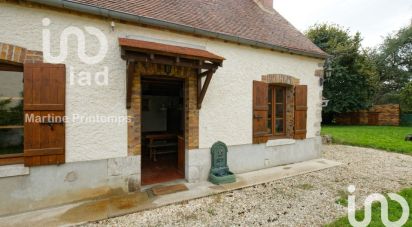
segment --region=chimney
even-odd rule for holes
[[[263,6],[267,9],[268,9],[272,10],[273,8],[273,0],[259,0],[262,5]]]

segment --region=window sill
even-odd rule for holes
[[[21,154],[14,154],[4,155],[0,155],[0,166],[7,165],[19,164],[23,164],[24,162],[24,157],[23,153],[19,153]]]
[[[30,173],[30,172],[29,168],[24,166],[24,164],[19,164],[15,165],[10,165],[0,166],[0,178],[10,177],[17,176],[29,175]]]
[[[272,147],[277,146],[288,145],[295,144],[296,142],[296,140],[292,139],[274,139],[276,140],[271,139],[273,140],[268,140],[266,144],[266,147]]]

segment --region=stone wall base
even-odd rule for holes
[[[322,142],[321,137],[316,137],[303,140],[297,140],[292,143],[284,144],[286,145],[271,146],[269,140],[267,144],[253,144],[232,146],[228,146],[228,165],[231,171],[235,173],[242,173],[283,165],[300,162],[318,158],[321,156],[321,146]],[[189,182],[193,183],[207,180],[209,174],[211,163],[211,156],[210,149],[198,149],[188,151],[186,155],[187,159],[186,168],[186,177]]]
[[[61,165],[51,166],[31,167],[29,173],[25,175],[18,175],[14,176],[0,177],[0,216],[13,214],[65,204],[101,197],[105,197],[140,190],[140,156],[130,156],[128,157],[111,159],[107,160],[68,163]],[[10,166],[3,166],[10,168]]]
[[[21,174],[17,174],[13,177],[7,174],[0,178],[0,216],[20,213],[28,211],[101,197],[106,197],[140,190],[141,182],[141,156],[130,156],[128,157],[94,161],[68,163],[57,166],[49,166],[33,167]],[[228,146],[228,164],[231,171],[235,173],[241,173],[319,158],[321,153],[321,138],[317,137],[304,140],[297,140],[271,141],[266,144],[253,144],[232,146]],[[210,149],[195,149],[186,151],[186,179],[191,183],[207,181],[211,164]]]

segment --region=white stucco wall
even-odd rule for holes
[[[84,26],[93,26],[104,32],[109,44],[109,52],[101,63],[94,65],[87,65],[80,61],[77,55],[77,40],[73,37],[69,39],[69,56],[64,62],[67,67],[67,75],[66,114],[70,116],[77,114],[83,115],[126,116],[125,98],[125,86],[126,64],[120,57],[120,48],[118,44],[118,37],[127,37],[131,38],[141,36],[184,43],[190,45],[202,46],[206,49],[227,59],[212,80],[200,111],[200,148],[208,148],[215,142],[220,140],[230,145],[252,144],[252,80],[261,80],[261,75],[279,73],[291,75],[300,79],[301,84],[308,84],[308,138],[315,137],[320,128],[319,123],[321,92],[318,82],[319,78],[315,77],[314,73],[321,60],[282,53],[235,44],[229,44],[222,41],[196,37],[159,30],[117,23],[113,32],[110,26],[110,20],[106,20],[36,8],[29,8],[7,3],[0,3],[0,42],[21,46],[33,50],[42,50],[42,19],[46,17],[50,19],[52,23],[49,27],[52,35],[52,48],[56,56],[59,52],[59,37],[64,28],[75,26],[84,30]],[[68,122],[66,134],[66,161],[70,162],[103,159],[127,156],[127,124],[105,123],[107,124],[91,123]],[[75,72],[86,71],[93,73],[101,72],[106,65],[109,69],[109,86],[99,86],[95,84],[91,86],[71,86],[69,80],[71,66]],[[87,54],[92,55],[99,49],[99,44],[92,36],[85,33]]]

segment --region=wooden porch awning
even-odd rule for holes
[[[197,69],[198,73],[198,108],[200,109],[203,100],[212,77],[218,67],[221,67],[225,58],[212,53],[205,50],[180,46],[171,45],[160,43],[133,39],[119,38],[119,44],[122,48],[122,58],[127,61],[127,108],[131,108],[131,97],[132,83],[136,62],[150,63],[174,66],[179,66]],[[202,77],[206,76],[206,78],[202,85]]]
[[[209,52],[205,50],[186,47],[170,45],[165,44],[146,41],[132,39],[120,38],[119,41],[120,46],[127,51],[136,51],[146,53],[150,53],[163,55],[168,56],[178,56],[182,58],[198,60],[205,60],[219,65],[226,59],[224,58]]]

